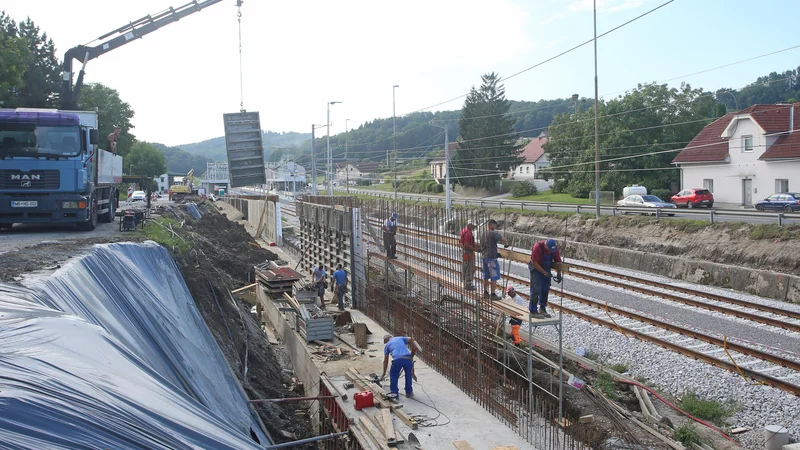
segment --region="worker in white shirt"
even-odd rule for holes
[[[519,347],[521,340],[519,332],[522,321],[519,317],[511,317],[509,321],[511,327],[513,344]],[[518,305],[527,307],[528,303],[518,294],[516,292],[514,286],[509,286],[506,291],[508,296]]]
[[[382,228],[383,234],[384,246],[386,249],[387,257],[391,259],[397,259],[396,252],[396,243],[397,221],[398,215],[395,211],[384,223]]]

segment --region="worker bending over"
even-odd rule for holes
[[[509,321],[511,326],[513,345],[519,346],[521,342],[521,339],[519,334],[519,330],[522,323],[522,319],[515,317],[511,317]],[[516,293],[515,289],[512,285],[507,288],[507,295],[516,303],[522,306],[526,306],[526,303],[522,297]]]
[[[401,336],[393,337],[389,334],[384,336],[384,342],[385,346],[384,351],[385,356],[383,364],[383,372],[381,378],[383,379],[386,375],[390,354],[392,357],[392,364],[389,372],[390,382],[390,395],[396,398],[399,394],[398,382],[401,371],[405,371],[405,392],[407,397],[413,397],[412,377],[413,373],[413,357],[416,350],[416,345],[412,337]],[[413,345],[414,350],[409,350],[408,345]]]
[[[552,277],[551,269],[554,263],[562,261],[557,246],[556,240],[552,239],[546,239],[548,240],[536,242],[532,248],[531,259],[529,263],[529,267],[531,278],[530,304],[529,309],[534,317],[539,318],[548,318],[552,317],[546,310]],[[556,283],[561,282],[562,278],[560,267],[557,267],[557,275],[555,278]]]

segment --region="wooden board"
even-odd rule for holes
[[[379,411],[372,416],[373,417],[378,429],[383,433],[386,434],[384,429],[382,412]],[[401,444],[405,442],[405,440],[401,433],[398,431],[396,426],[394,427],[395,439],[394,444]],[[393,443],[389,443],[390,447]]]
[[[367,435],[372,438],[374,444],[383,450],[389,450],[389,447],[386,442],[386,438],[367,417],[361,416],[358,419],[360,427],[365,430]]]
[[[355,343],[357,347],[362,348],[367,348],[367,327],[365,323],[357,323],[359,322],[353,324],[353,328],[355,339]]]
[[[392,419],[392,414],[391,410],[387,409],[382,409],[382,419],[383,429],[388,441],[389,445],[396,442],[396,438],[395,431]]]
[[[458,441],[454,441],[453,444],[457,450],[474,450],[472,446],[471,445],[467,443],[467,441],[460,440]]]

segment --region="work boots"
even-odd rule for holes
[[[540,315],[546,318],[551,318],[552,316],[552,315],[548,313],[545,306],[542,306],[541,308]]]

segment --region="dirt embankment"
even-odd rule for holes
[[[506,210],[489,212],[500,224],[500,230],[506,232],[514,247],[529,248],[536,239],[550,237],[567,242],[562,253],[568,258],[608,264],[702,284],[714,285],[790,302],[800,302],[800,226],[757,225],[737,223],[705,224],[701,222],[676,219],[660,220],[637,217],[604,217],[597,219],[574,215],[539,215]]]

